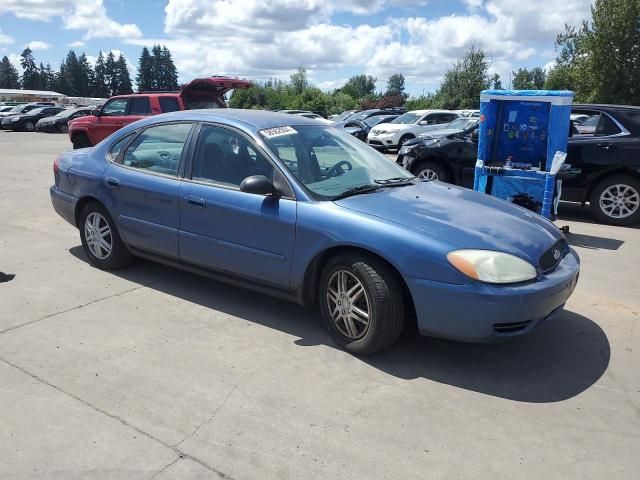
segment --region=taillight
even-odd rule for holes
[[[59,172],[59,157],[57,157],[54,161],[53,165],[53,169],[54,175],[57,175]]]

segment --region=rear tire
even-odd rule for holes
[[[319,286],[319,300],[322,317],[333,339],[349,352],[360,355],[368,355],[385,349],[395,343],[401,332],[404,324],[405,308],[401,282],[396,273],[381,261],[368,256],[356,254],[346,254],[331,258],[321,276]]]
[[[640,181],[636,178],[626,175],[615,175],[603,180],[595,186],[590,196],[590,208],[595,217],[601,222],[613,225],[621,226],[630,225],[640,221]]]
[[[26,121],[24,125],[24,130],[28,132],[32,132],[35,131],[35,125],[33,122],[29,121]]]
[[[429,161],[422,161],[414,168],[412,173],[422,179],[437,180],[448,183],[452,182],[451,174],[446,168],[437,162]]]
[[[87,135],[83,133],[77,133],[79,134],[75,134],[72,138],[73,149],[77,149],[91,147],[93,146]]]
[[[80,235],[84,252],[92,265],[103,270],[113,270],[121,268],[129,264],[133,259],[126,246],[120,237],[114,222],[106,209],[100,204],[96,202],[89,202],[84,207],[80,215],[79,223]]]
[[[68,125],[64,124],[63,124],[58,127],[58,132],[61,133],[68,133]],[[74,147],[75,149],[75,146]]]

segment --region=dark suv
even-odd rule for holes
[[[225,93],[235,88],[250,88],[251,82],[224,77],[208,77],[194,80],[183,86],[179,92],[152,92],[115,96],[106,101],[101,109],[94,110],[91,115],[75,119],[69,123],[69,137],[75,149],[94,146],[108,136],[124,126],[148,116],[181,110],[211,108],[226,108],[224,97]]]
[[[589,203],[593,214],[602,222],[617,225],[627,225],[640,221],[640,107],[607,105],[573,105],[572,113],[589,115],[590,124],[594,126],[591,132],[580,130],[572,125],[568,146],[566,164],[570,164],[574,173],[570,178],[563,180],[561,198],[567,201]],[[425,137],[415,139],[405,143],[396,161],[415,174],[423,177],[434,178],[464,186],[471,187],[473,183],[477,146],[471,132],[464,134],[453,134],[437,139]]]

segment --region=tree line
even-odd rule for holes
[[[6,55],[0,61],[0,88],[56,91],[67,96],[78,97],[107,98],[114,95],[133,93],[132,81],[125,58],[120,54],[116,57],[112,51],[106,54],[100,51],[92,67],[84,51],[79,55],[73,50],[69,51],[57,70],[50,65],[37,62],[30,47],[26,47],[20,56],[21,75]],[[179,89],[178,74],[170,52],[165,46],[153,45],[151,53],[146,46],[142,49],[136,81],[138,91],[174,91]]]
[[[376,78],[365,74],[355,75],[339,88],[327,93],[309,83],[305,68],[300,68],[287,82],[277,79],[254,83],[251,89],[233,91],[229,104],[235,108],[290,109],[304,109],[326,114],[352,109],[404,106],[408,109],[431,108],[461,109],[478,108],[480,91],[487,88],[538,89],[566,89],[574,91],[578,102],[597,103],[640,104],[640,0],[595,0],[591,10],[591,19],[578,26],[566,25],[564,32],[558,35],[555,44],[558,55],[554,65],[548,72],[541,68],[519,68],[510,75],[505,84],[498,74],[489,75],[490,59],[481,48],[471,44],[464,55],[445,72],[441,83],[435,92],[411,98],[405,93],[405,77],[400,73],[391,74],[383,91],[376,91]],[[56,72],[50,65],[37,64],[30,49],[26,48],[21,55],[22,77],[6,56],[0,61],[0,88],[50,89],[72,96],[107,97],[114,94],[132,92],[131,82],[124,57],[100,53],[93,69],[84,53],[78,56],[71,50]],[[179,89],[177,71],[168,48],[155,44],[150,52],[145,46],[141,52],[136,83],[139,91],[170,91]]]

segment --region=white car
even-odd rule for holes
[[[372,128],[367,137],[367,143],[373,147],[381,149],[395,148],[401,148],[403,143],[418,136],[425,131],[427,126],[448,124],[452,121],[462,116],[458,113],[448,110],[414,110],[401,115],[391,122],[380,125]]]
[[[480,112],[479,110],[471,109],[464,109],[462,110],[455,110],[455,112],[460,113],[462,116],[472,118],[479,118],[480,116]]]

